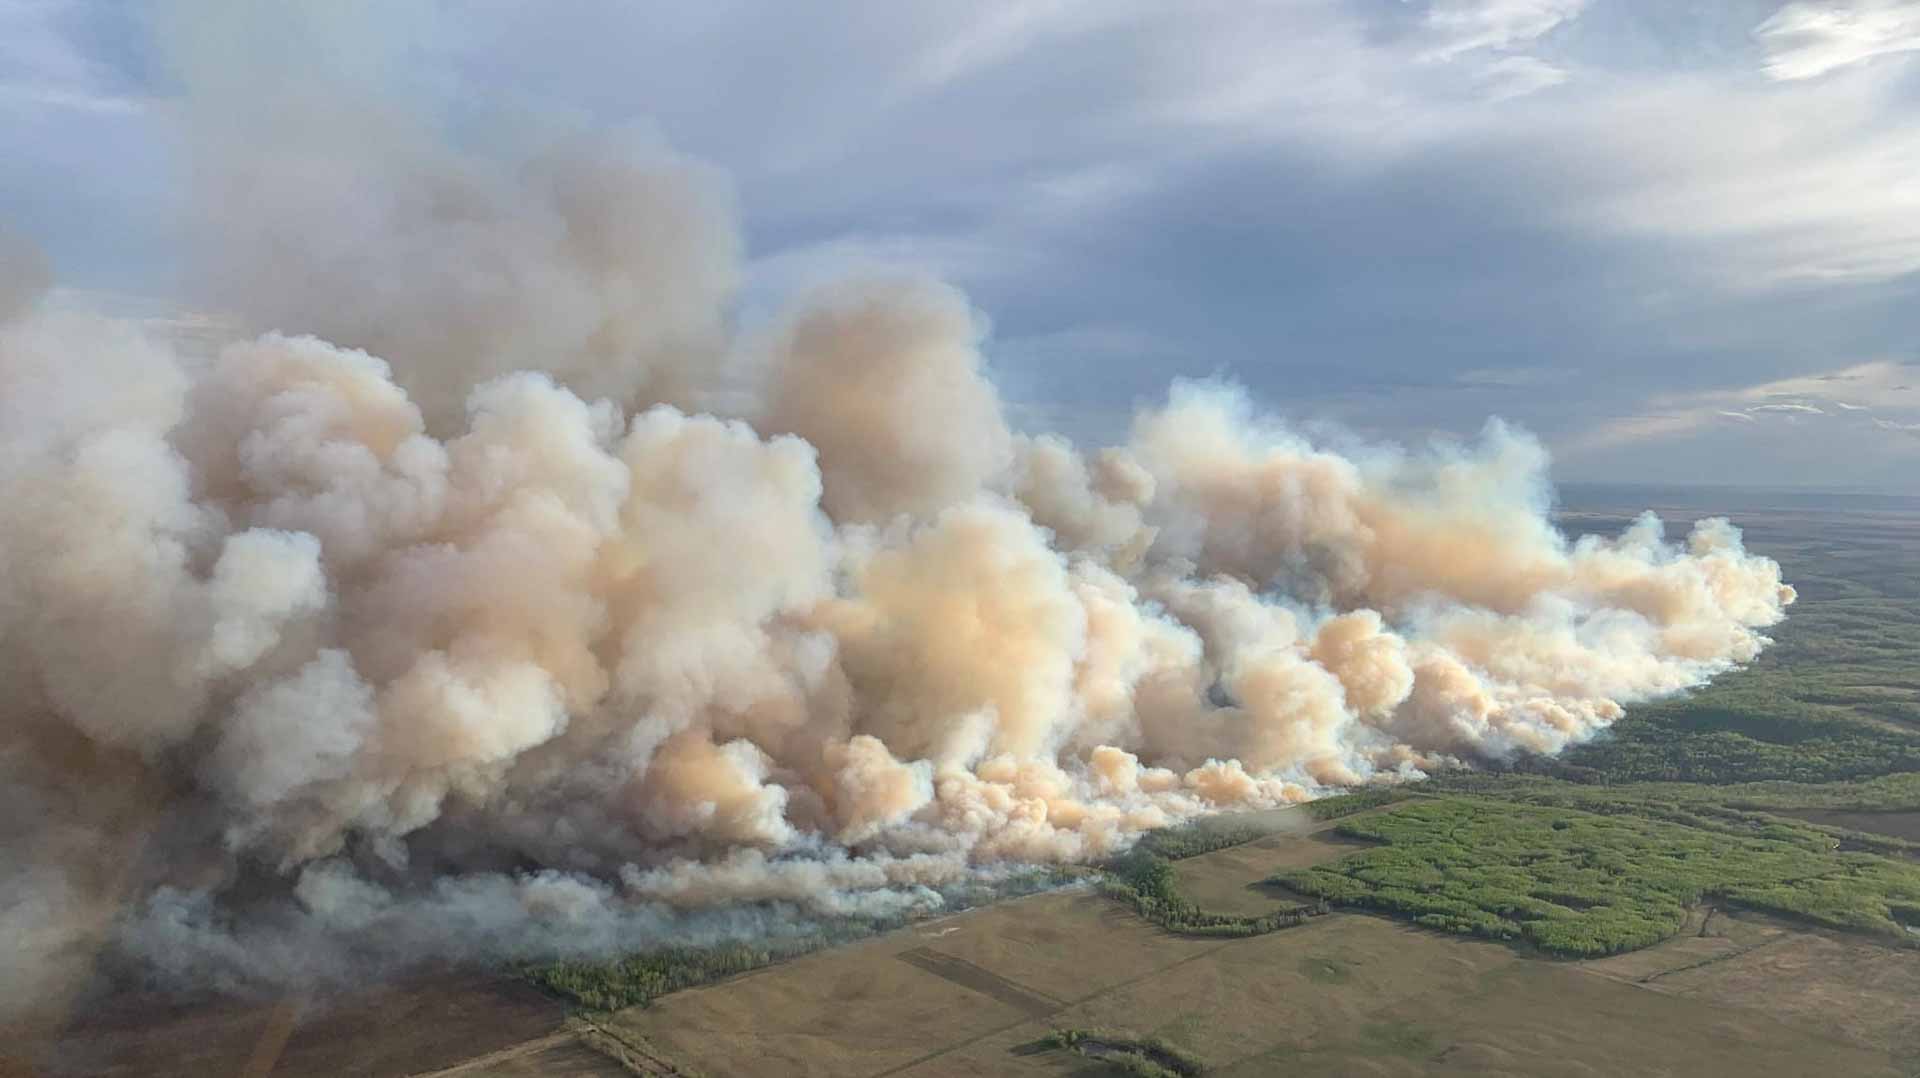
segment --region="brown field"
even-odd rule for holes
[[[1727,960],[1759,946],[1773,943],[1795,930],[1780,922],[1754,915],[1736,915],[1712,906],[1692,911],[1684,928],[1670,939],[1649,948],[1582,963],[1584,969],[1595,974],[1650,987],[1677,972]]]
[[[121,1075],[457,1075],[474,1078],[688,1074],[860,1078],[1044,1074],[1093,1078],[1101,1065],[1037,1043],[1053,1027],[1102,1027],[1160,1036],[1202,1058],[1212,1074],[1237,1078],[1274,1074],[1407,1075],[1894,1075],[1920,1073],[1920,965],[1910,953],[1750,915],[1701,910],[1675,939],[1633,954],[1582,963],[1543,960],[1505,946],[1445,936],[1373,916],[1337,912],[1266,936],[1243,939],[1184,938],[1157,929],[1101,895],[1079,890],[1015,900],[788,962],[583,1023],[565,1021],[559,1005],[512,981],[443,977],[300,1013],[289,1005],[141,1015],[99,1013],[70,1031],[45,1073]],[[1179,884],[1207,908],[1257,913],[1295,900],[1257,884],[1270,873],[1351,852],[1323,823],[1302,828],[1294,817],[1270,838],[1178,862]]]
[[[1022,900],[664,998],[651,1007],[620,1012],[610,1022],[713,1078],[761,1074],[922,1078],[981,1074],[1092,1075],[1087,1060],[1036,1044],[1054,1026],[1105,1027],[1159,1035],[1205,1059],[1214,1074],[1806,1075],[1896,1075],[1908,1049],[1899,1032],[1920,1022],[1920,992],[1875,990],[1876,979],[1916,976],[1911,954],[1724,913],[1641,955],[1585,964],[1538,960],[1509,947],[1448,937],[1371,916],[1336,914],[1267,936],[1236,940],[1188,939],[1161,932],[1093,894],[1054,894]],[[1280,836],[1179,863],[1180,879],[1191,895],[1253,911],[1289,901],[1247,886],[1274,871],[1351,849],[1312,833]],[[1798,981],[1790,993],[1766,982],[1773,969],[1759,943],[1778,947]],[[1826,1015],[1850,1007],[1857,1020],[1835,1024]]]
[[[1800,819],[1815,824],[1889,836],[1920,843],[1920,812],[1877,812],[1818,810],[1774,810],[1775,814]]]
[[[1141,925],[1113,924],[1094,895],[1037,898],[980,916],[938,941],[891,939],[810,957],[727,984],[681,993],[614,1020],[709,1075],[881,1075],[1076,1074],[1087,1064],[1063,1051],[1035,1051],[1035,1042],[1054,1026],[1109,1027],[1158,1034],[1202,1057],[1221,1075],[1314,1074],[1714,1075],[1897,1074],[1891,1054],[1871,1041],[1747,1005],[1768,998],[1733,984],[1726,999],[1709,993],[1673,995],[1590,974],[1574,964],[1529,960],[1509,948],[1445,937],[1368,916],[1335,915],[1268,936],[1234,941],[1176,941]],[[1050,1013],[1036,1013],[983,989],[965,986],[901,958],[916,949],[996,951],[983,939],[1020,924],[1056,931],[1055,946],[1067,944],[1082,987]],[[1153,967],[1141,973],[1140,941],[1158,949]],[[852,984],[874,984],[872,992],[848,992]]]
[[[489,1078],[612,1078],[634,1074],[579,1038],[562,1034],[540,1042],[536,1050],[472,1062],[457,1068],[434,1072],[434,1078],[443,1075],[447,1078],[467,1075]]]
[[[1707,939],[1685,935],[1640,952],[1586,964],[1590,969],[1613,976],[1631,965],[1641,971],[1635,980],[1656,991],[1722,1004],[1764,1006],[1770,1015],[1805,1028],[1827,1029],[1849,1042],[1885,1051],[1912,1068],[1920,1064],[1920,963],[1912,954],[1853,937],[1803,928],[1751,913],[1715,913],[1706,927]],[[1705,957],[1691,945],[1718,939],[1729,945]]]
[[[1261,882],[1276,871],[1305,867],[1362,849],[1365,844],[1333,834],[1334,823],[1320,823],[1307,830],[1280,832],[1255,842],[1174,863],[1180,891],[1208,911],[1255,916],[1298,905],[1303,899],[1287,891]]]
[[[181,1009],[132,999],[86,1013],[70,1024],[56,1043],[15,1064],[20,1073],[96,1078],[157,1078],[247,1075],[251,1078],[329,1078],[340,1075],[405,1075],[434,1073],[482,1058],[500,1063],[460,1073],[610,1075],[623,1073],[604,1056],[591,1053],[599,1070],[555,1066],[512,1070],[538,1054],[556,1063],[582,1058],[565,1052],[567,1043],[541,1044],[563,1027],[565,1007],[519,981],[470,973],[425,979],[333,1000],[263,1004],[227,1003]]]

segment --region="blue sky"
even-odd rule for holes
[[[1554,449],[1558,477],[1920,490],[1920,2],[1913,0],[1287,0],[1278,3],[1039,0],[1005,4],[647,3],[332,5],[325,34],[285,42],[338,68],[364,63],[434,112],[452,138],[482,146],[504,118],[536,113],[585,127],[641,127],[724,170],[734,185],[750,252],[743,318],[807,281],[853,268],[902,265],[933,270],[963,287],[994,322],[987,353],[1021,420],[1096,441],[1119,434],[1132,407],[1180,376],[1227,375],[1280,414],[1398,440],[1472,431],[1496,413],[1534,431]],[[180,302],[181,191],[193,166],[176,134],[181,90],[158,46],[148,4],[0,0],[0,225],[36,240],[69,287]]]

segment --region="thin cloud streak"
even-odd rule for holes
[[[1837,70],[1883,56],[1920,50],[1920,4],[1910,0],[1829,0],[1825,2],[1797,2],[1787,4],[1754,30],[1767,54],[1766,73],[1776,80],[1796,80],[1816,78]]]

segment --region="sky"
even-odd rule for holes
[[[641,130],[719,168],[731,185],[749,252],[738,317],[749,324],[805,284],[855,269],[924,269],[958,284],[992,323],[985,352],[1019,422],[1096,443],[1120,437],[1136,404],[1160,399],[1173,378],[1227,377],[1291,420],[1400,441],[1469,436],[1496,415],[1539,435],[1560,479],[1920,491],[1920,0],[1255,0],[815,3],[334,4],[325,35],[288,34],[284,56],[319,52],[337,69],[363,64],[433,113],[450,138],[477,148],[534,114],[585,130]],[[178,311],[194,304],[181,266],[183,193],[194,165],[178,121],[183,94],[150,5],[99,0],[0,0],[0,228],[32,240],[74,292]]]

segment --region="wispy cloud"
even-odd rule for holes
[[[1521,97],[1564,83],[1569,80],[1569,73],[1564,69],[1532,56],[1504,56],[1488,62],[1480,70],[1477,76],[1489,99],[1498,101]]]
[[[1588,7],[1590,0],[1434,0],[1425,21],[1429,31],[1438,41],[1428,49],[1427,56],[1440,59],[1450,59],[1475,50],[1506,50],[1530,43],[1577,17]]]
[[[1894,279],[1920,270],[1920,163],[1920,126],[1911,122],[1916,105],[1901,100],[1883,80],[1788,87],[1730,88],[1716,80],[1671,80],[1617,96],[1603,111],[1574,117],[1571,126],[1608,155],[1593,162],[1597,175],[1592,199],[1570,201],[1567,213],[1610,235],[1635,235],[1691,242],[1703,253],[1687,267],[1715,289],[1756,291],[1792,287],[1840,286]]]
[[[1915,0],[1826,0],[1822,2],[1789,3],[1756,28],[1755,35],[1767,54],[1765,70],[1775,80],[1797,80],[1817,77],[1879,56],[1920,50],[1920,3]]]
[[[1416,58],[1421,62],[1466,64],[1473,80],[1488,100],[1501,101],[1522,97],[1567,82],[1570,74],[1564,68],[1523,50],[1551,32],[1576,19],[1587,7],[1591,0],[1434,0],[1424,19],[1425,46]]]
[[[129,97],[47,85],[0,83],[0,107],[34,107],[90,113],[127,115],[141,112],[148,106],[145,101]]]
[[[1581,374],[1578,370],[1563,366],[1534,365],[1534,366],[1472,369],[1460,373],[1452,379],[1455,385],[1467,388],[1525,388],[1564,384]]]
[[[1874,361],[1831,371],[1731,389],[1655,396],[1638,412],[1607,420],[1565,444],[1575,452],[1593,451],[1641,441],[1671,439],[1730,422],[1757,427],[1770,423],[1816,421],[1854,427],[1865,423],[1876,429],[1904,434],[1920,431],[1920,391],[1914,384],[1917,373],[1913,366],[1889,361]],[[1873,403],[1866,405],[1836,399],[1839,393]],[[1895,418],[1870,415],[1876,409],[1892,414]]]

